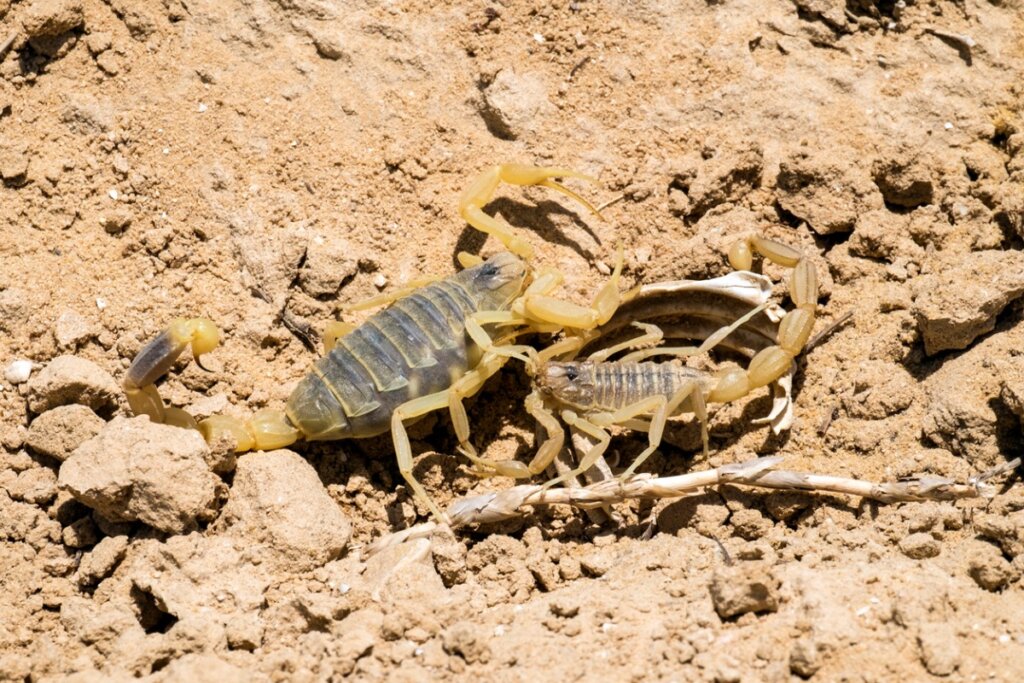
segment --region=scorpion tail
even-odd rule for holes
[[[122,384],[131,410],[137,415],[148,415],[153,422],[189,427],[196,427],[195,420],[179,409],[165,406],[154,383],[169,370],[184,350],[191,345],[194,358],[198,361],[199,357],[215,348],[219,341],[220,334],[215,324],[206,319],[198,318],[189,320],[175,319],[170,326],[151,341],[140,351],[133,361]]]
[[[300,435],[282,412],[269,410],[260,411],[248,422],[225,416],[214,416],[199,423],[188,413],[183,410],[165,405],[154,383],[170,369],[186,348],[191,347],[194,358],[198,364],[200,356],[213,350],[219,342],[220,334],[216,325],[205,318],[186,319],[178,319],[145,346],[134,359],[122,383],[131,411],[137,415],[148,415],[153,422],[200,430],[207,442],[211,443],[225,437],[233,439],[236,451],[245,451],[257,448],[266,450],[284,447],[296,441]]]
[[[794,359],[798,356],[807,342],[814,324],[818,295],[817,275],[810,260],[797,250],[784,244],[758,236],[752,236],[734,244],[729,253],[729,260],[735,269],[750,270],[754,251],[770,261],[793,270],[789,287],[795,309],[786,313],[779,326],[776,344],[763,349],[754,357],[746,370],[736,368],[725,370],[709,397],[712,402],[726,402],[738,399],[755,389],[772,383],[786,373]]]

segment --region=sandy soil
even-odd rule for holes
[[[182,363],[162,387],[168,401],[202,415],[279,407],[314,356],[295,330],[319,330],[346,305],[427,274],[450,273],[459,249],[488,254],[499,248],[457,220],[456,198],[479,170],[506,161],[565,166],[596,176],[600,185],[571,184],[596,204],[622,197],[598,219],[568,199],[542,189],[503,188],[490,206],[527,234],[543,263],[566,272],[565,296],[584,303],[603,281],[618,242],[626,248],[625,284],[724,274],[726,248],[738,236],[757,229],[811,254],[823,283],[819,330],[849,312],[853,318],[800,361],[793,430],[779,438],[749,422],[768,407],[763,395],[715,413],[710,458],[702,456],[686,419],[669,438],[644,471],[676,475],[772,452],[794,469],[883,480],[924,472],[962,479],[1019,455],[1023,387],[1024,132],[1021,124],[1024,21],[1021,2],[779,0],[708,2],[330,2],[326,0],[0,0],[0,365],[32,360],[32,380],[0,378],[0,680],[296,680],[577,680],[1019,680],[1024,673],[1024,489],[1010,480],[992,501],[879,505],[841,496],[759,492],[726,485],[680,501],[617,506],[623,522],[598,524],[573,509],[545,509],[520,521],[402,546],[363,563],[357,549],[377,537],[426,519],[401,482],[387,437],[218,461],[184,436],[125,426],[126,405],[110,387],[144,343],[176,316],[207,315],[225,331],[208,373]],[[475,442],[487,456],[529,458],[534,430],[521,406],[528,378],[510,366],[470,403]],[[472,477],[459,457],[446,415],[412,428],[418,474],[440,502],[509,485]],[[87,391],[32,386],[62,354],[93,362],[99,375]],[[98,502],[66,483],[89,462],[96,477],[118,464],[128,481],[116,502]],[[175,488],[191,514],[171,514],[157,482]],[[612,445],[624,463],[645,441],[626,433]],[[94,439],[68,459],[73,449],[101,429],[100,439],[132,439],[128,452]],[[177,467],[150,472],[145,457]]]

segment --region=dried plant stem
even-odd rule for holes
[[[731,464],[710,470],[671,477],[637,476],[627,482],[608,480],[582,487],[543,489],[541,485],[523,485],[502,491],[459,499],[450,505],[447,512],[451,527],[492,523],[528,514],[530,507],[555,504],[570,505],[585,509],[634,499],[683,497],[709,486],[729,484],[793,491],[841,493],[887,502],[946,500],[991,496],[993,489],[985,481],[999,472],[985,473],[965,484],[940,476],[923,476],[898,482],[876,483],[857,479],[775,469],[781,457],[765,457],[741,463]],[[368,548],[371,554],[389,546],[430,535],[439,525],[429,522],[380,539]]]

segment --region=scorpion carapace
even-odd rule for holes
[[[215,324],[205,319],[177,320],[138,353],[123,382],[131,409],[156,421],[198,428],[209,441],[230,438],[238,451],[281,448],[301,439],[361,438],[391,431],[401,473],[417,498],[439,518],[440,510],[413,476],[412,449],[403,423],[436,410],[449,409],[461,450],[476,464],[478,471],[501,475],[522,473],[522,463],[502,463],[478,457],[469,440],[469,422],[461,401],[474,393],[513,356],[525,360],[532,349],[512,344],[517,335],[529,332],[555,333],[565,329],[589,330],[609,320],[618,305],[622,256],[620,248],[613,274],[588,307],[557,299],[553,294],[564,278],[551,267],[532,272],[528,261],[534,250],[500,218],[482,212],[500,182],[549,187],[579,200],[596,213],[592,207],[553,178],[586,177],[568,170],[514,165],[493,166],[478,177],[460,199],[458,212],[474,227],[497,238],[508,250],[482,262],[476,257],[460,255],[460,261],[474,265],[461,272],[374,303],[394,302],[357,327],[341,323],[332,327],[327,355],[318,360],[290,397],[285,410],[261,410],[247,421],[218,415],[198,423],[184,411],[164,405],[154,384],[189,345],[196,358],[214,348],[220,338]]]

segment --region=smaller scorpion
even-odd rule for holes
[[[648,433],[648,446],[620,476],[627,480],[660,445],[667,419],[683,412],[693,412],[700,422],[704,452],[708,450],[707,403],[729,403],[779,379],[786,373],[807,342],[813,327],[818,296],[817,276],[810,261],[789,246],[754,235],[734,244],[729,253],[730,263],[739,270],[750,270],[754,251],[768,260],[793,269],[789,290],[795,309],[787,312],[779,324],[776,343],[762,349],[753,357],[747,369],[729,366],[712,375],[675,361],[660,363],[646,362],[642,359],[658,355],[683,356],[710,349],[765,308],[763,304],[709,337],[698,349],[683,347],[655,347],[662,339],[662,330],[651,324],[635,323],[645,334],[590,355],[585,361],[553,361],[553,356],[571,352],[582,344],[582,337],[558,343],[531,357],[535,388],[526,401],[527,410],[544,427],[547,437],[527,469],[535,474],[544,471],[562,448],[565,433],[555,416],[556,409],[565,424],[593,439],[593,445],[581,458],[576,468],[545,483],[545,488],[585,472],[599,460],[611,442],[607,428],[616,425]],[[625,350],[635,350],[618,361],[609,361],[610,356]]]

